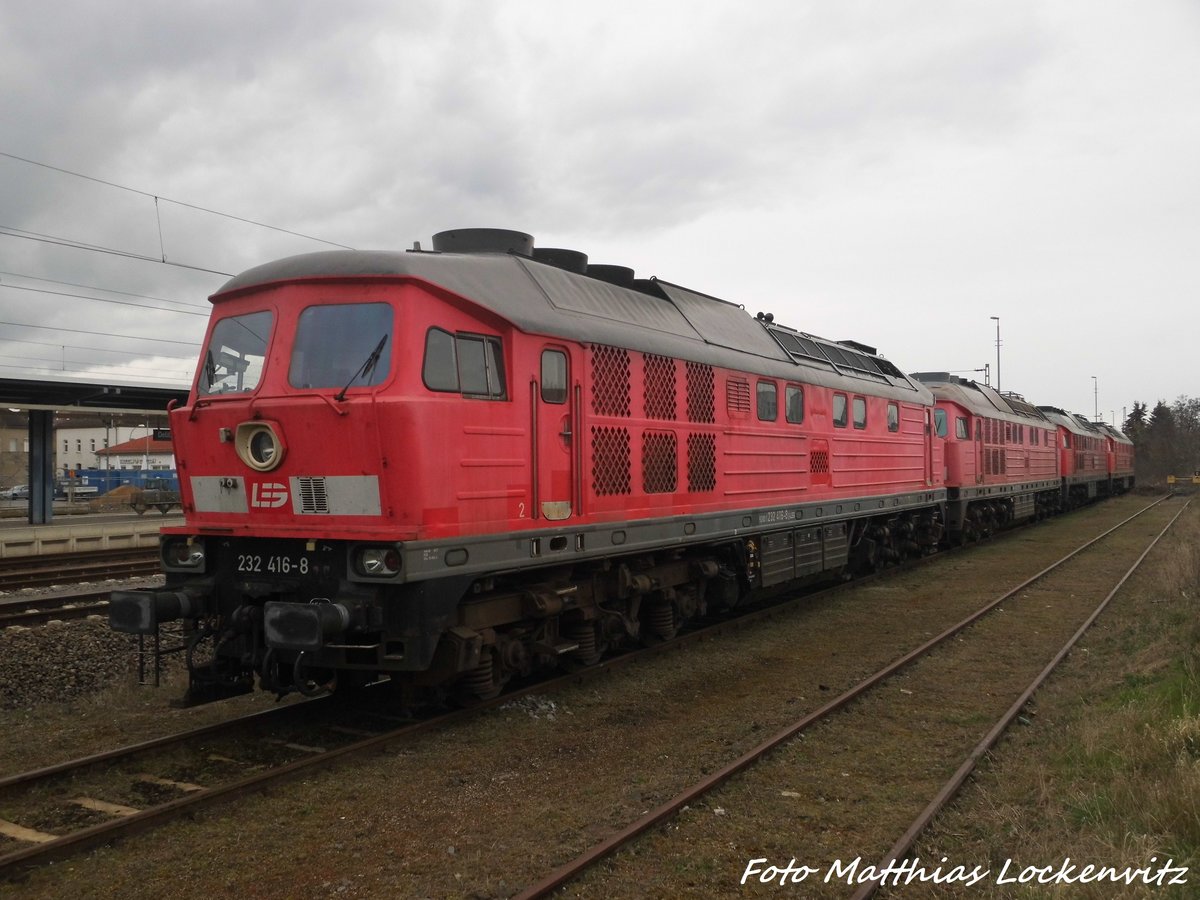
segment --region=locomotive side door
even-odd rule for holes
[[[935,429],[934,412],[930,407],[925,409],[925,426],[924,430],[925,438],[925,486],[932,486],[934,478],[934,443],[939,437],[944,437],[944,433],[938,434],[939,429]]]
[[[975,449],[975,482],[978,484],[983,482],[984,464],[984,457],[982,430],[982,418],[976,418],[975,423],[975,433],[974,437]]]
[[[533,400],[535,405],[534,466],[534,516],[556,521],[568,519],[572,514],[572,461],[575,455],[575,427],[570,394],[570,359],[565,347],[547,346],[542,351],[540,361],[540,377]]]

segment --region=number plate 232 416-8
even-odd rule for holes
[[[249,554],[238,554],[236,564],[237,573],[252,574],[307,575],[313,567],[308,557],[304,556]]]

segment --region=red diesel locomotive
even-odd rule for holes
[[[581,252],[535,248],[529,235],[489,228],[436,234],[432,252],[324,252],[269,263],[237,276],[216,293],[200,366],[187,404],[170,411],[186,523],[162,531],[163,590],[114,592],[109,621],[117,631],[155,635],[161,623],[182,618],[189,651],[189,701],[200,702],[252,689],[313,693],[388,677],[403,689],[449,691],[463,701],[495,694],[509,678],[547,665],[590,665],[613,643],[668,639],[689,619],[779,589],[936,550],[945,539],[948,509],[962,535],[983,514],[948,503],[946,476],[989,478],[996,465],[965,454],[943,425],[967,414],[971,434],[981,413],[963,401],[943,400],[863,344],[824,340],[745,313],[741,307],[659,279],[639,280],[623,267],[589,265]],[[1023,482],[1053,493],[1059,473],[1037,453]],[[1006,429],[1029,411],[974,386],[998,408]],[[987,497],[1024,508],[1026,489]]]

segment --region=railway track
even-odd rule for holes
[[[954,774],[944,783],[875,867],[876,871],[884,873],[891,871],[897,862],[902,861],[935,818],[959,792],[984,755],[992,749],[1017,718],[1036,692],[1068,655],[1154,548],[1192,502],[1188,500],[1153,539],[1086,618],[966,756]],[[853,895],[853,900],[868,900],[888,878],[881,876],[866,881]]]
[[[344,707],[321,698],[6,777],[0,777],[0,878],[11,878],[28,869],[161,826],[205,808],[251,794],[272,783],[278,783],[358,757],[385,751],[428,731],[447,726],[529,695],[551,693],[559,686],[587,682],[657,655],[670,654],[730,631],[780,614],[818,597],[844,592],[871,580],[895,576],[911,566],[897,566],[873,576],[810,593],[788,601],[747,609],[738,618],[704,624],[666,643],[640,648],[587,668],[511,690],[466,709],[450,710],[416,721],[357,706]],[[364,701],[377,700],[387,687],[378,686],[364,690]],[[236,749],[213,749],[217,740]],[[326,709],[336,711],[327,716],[311,714]],[[89,785],[87,795],[80,795],[80,785]]]
[[[15,626],[27,626],[41,625],[51,621],[61,621],[85,618],[89,616],[106,614],[111,587],[84,591],[0,601],[0,629]]]
[[[595,865],[638,840],[725,785],[730,779],[748,770],[807,730],[870,696],[881,686],[948,644],[1006,604],[1013,603],[1036,586],[1062,573],[1068,566],[1090,565],[1078,561],[1079,556],[1157,507],[1168,498],[1161,498],[1078,548],[1010,590],[993,599],[941,633],[866,678],[735,759],[597,843],[516,894],[520,900],[545,897],[580,878]],[[1053,671],[1187,507],[1185,502],[1145,547],[1132,565],[1121,571],[1112,588],[1057,651],[967,755],[962,763],[871,872],[885,872],[908,852],[921,833],[961,787],[980,758],[990,749],[1026,706],[1036,690]],[[858,887],[854,900],[864,900],[874,894],[882,878],[855,880]],[[918,694],[916,688],[903,690],[907,694]]]
[[[0,804],[12,829],[0,843],[0,877],[11,877],[28,868],[150,829],[203,808],[222,803],[311,771],[398,746],[417,735],[534,693],[552,693],[559,684],[586,682],[651,656],[671,653],[724,632],[784,613],[816,598],[811,594],[791,601],[751,611],[740,618],[698,629],[672,642],[634,652],[587,669],[509,693],[468,710],[461,710],[416,722],[390,723],[377,715],[368,723],[310,716],[318,701],[298,705],[314,721],[301,729],[283,713],[278,721],[264,717],[221,726],[220,741],[231,750],[210,749],[217,735],[207,729],[67,763],[0,779]],[[808,724],[831,713],[888,676],[886,672],[805,719]],[[201,760],[180,764],[177,755],[188,747],[203,747]],[[888,670],[894,672],[929,650],[920,647]],[[125,773],[114,782],[86,774],[100,770]],[[819,592],[828,595],[859,588],[869,579]],[[943,641],[986,613],[986,608],[938,639]],[[737,770],[719,771],[703,790],[710,790]],[[657,810],[660,822],[689,801],[685,800],[665,812]],[[630,838],[654,825],[654,821],[631,830]],[[899,566],[875,577],[886,578],[905,570]],[[769,751],[751,753],[745,767]],[[171,760],[165,768],[152,763],[156,760]],[[58,805],[44,802],[53,796]],[[783,742],[798,731],[779,738]]]
[[[157,549],[110,550],[13,558],[5,560],[0,570],[0,592],[109,579],[135,578],[157,574],[160,570]]]

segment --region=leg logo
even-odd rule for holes
[[[272,509],[281,507],[287,503],[288,497],[288,489],[287,485],[277,482],[252,483],[251,500],[251,506],[255,508]]]

